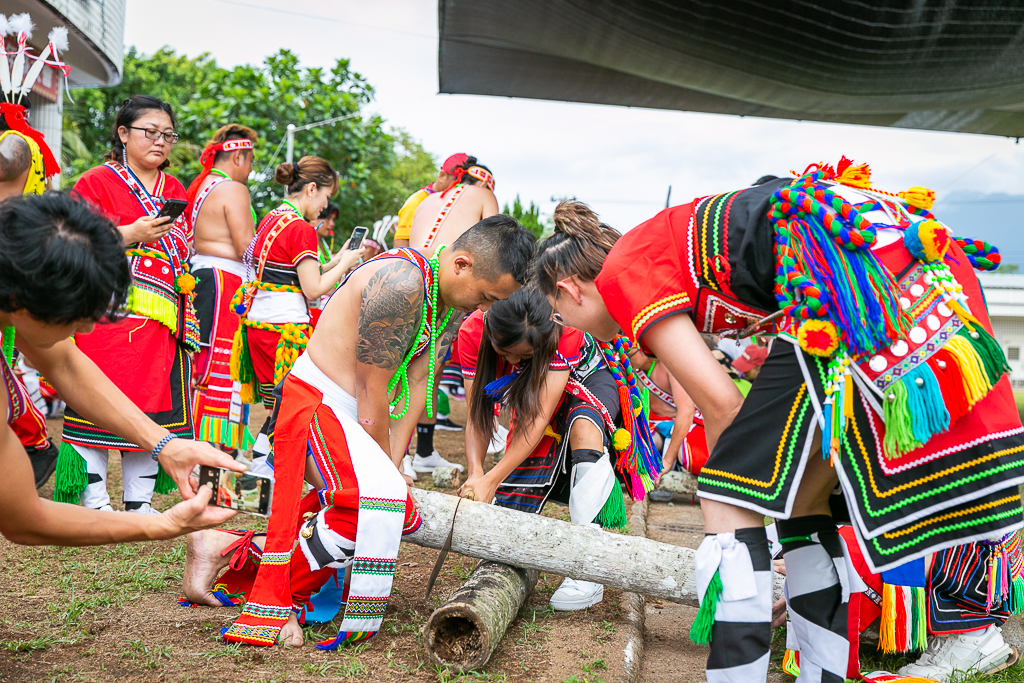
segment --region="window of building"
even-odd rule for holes
[[[1020,360],[1020,347],[1015,346],[1007,347],[1007,360]]]

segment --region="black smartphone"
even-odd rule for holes
[[[156,217],[157,218],[169,217],[173,223],[184,211],[188,207],[188,202],[182,200],[172,199],[167,199]]]
[[[365,237],[368,231],[368,228],[360,226],[356,226],[353,230],[349,243],[348,250],[356,250],[360,248]]]
[[[200,466],[199,485],[209,487],[214,493],[208,505],[232,509],[240,512],[267,517],[269,514],[272,497],[273,480],[244,472],[237,472],[225,469],[206,466]]]

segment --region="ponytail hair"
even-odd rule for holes
[[[286,187],[286,194],[291,195],[301,191],[303,187],[312,182],[320,189],[328,187],[337,189],[338,183],[338,174],[327,161],[319,157],[311,156],[305,156],[295,163],[282,163],[277,166],[275,172],[275,182]]]
[[[589,282],[597,278],[605,258],[620,236],[617,231],[600,221],[599,217],[583,202],[573,200],[560,202],[554,212],[554,233],[540,244],[534,265],[534,283],[544,296],[554,296],[556,289],[556,282],[574,275]]]
[[[551,320],[552,308],[546,297],[534,288],[529,286],[518,289],[508,299],[495,302],[485,315],[477,362],[477,369],[469,405],[469,418],[476,429],[490,440],[494,430],[494,401],[487,395],[486,386],[496,380],[499,356],[495,348],[509,349],[525,341],[533,350],[533,355],[522,362],[518,375],[505,390],[504,403],[511,408],[517,424],[524,427],[533,423],[540,413],[540,395],[552,357],[556,354],[562,329]]]

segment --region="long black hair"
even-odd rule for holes
[[[497,379],[498,364],[500,357],[495,348],[508,349],[524,341],[533,349],[533,356],[521,362],[518,376],[509,385],[504,395],[505,402],[512,410],[517,424],[525,427],[533,422],[540,413],[539,397],[552,357],[556,353],[562,329],[551,320],[552,308],[546,297],[533,287],[528,286],[515,291],[508,299],[495,302],[485,314],[469,411],[473,426],[490,439],[493,434],[494,422],[493,399],[487,395],[486,386]]]
[[[47,192],[42,195],[20,196],[0,202],[0,310],[7,312],[24,309],[34,318],[45,323],[69,324],[85,320],[98,321],[109,312],[116,311],[126,301],[131,280],[121,235],[111,221],[83,201],[61,192]]]
[[[112,126],[110,143],[112,148],[104,158],[110,161],[121,163],[123,158],[125,147],[119,136],[119,127],[125,127],[129,129],[148,111],[158,110],[167,114],[171,121],[172,127],[177,128],[177,120],[171,105],[159,98],[147,95],[133,95],[121,103]],[[162,171],[170,165],[168,158],[159,167]]]

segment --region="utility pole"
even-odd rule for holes
[[[670,202],[672,187],[670,184],[668,187],[668,191],[666,199],[666,203],[665,207],[667,210],[670,206]]]
[[[292,163],[294,156],[294,135],[297,127],[293,124],[289,123],[286,129],[286,155],[285,159],[286,163]]]

